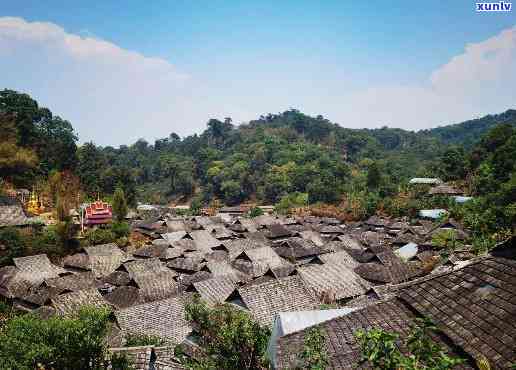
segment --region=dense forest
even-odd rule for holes
[[[206,205],[214,203],[232,205],[244,202],[283,205],[333,204],[356,219],[383,212],[395,216],[412,215],[420,207],[443,206],[444,199],[422,197],[415,200],[408,192],[407,183],[410,177],[435,176],[451,182],[476,199],[455,212],[455,216],[466,220],[484,235],[512,227],[516,218],[516,173],[513,159],[516,154],[516,111],[512,110],[459,124],[416,132],[384,127],[379,129],[349,129],[330,122],[322,116],[311,117],[296,110],[262,116],[246,124],[234,125],[231,119],[210,119],[204,132],[181,138],[174,133],[151,144],[142,139],[133,144],[117,148],[97,146],[93,143],[77,144],[78,136],[69,122],[53,114],[49,109],[40,107],[30,96],[10,90],[2,90],[0,95],[0,174],[2,181],[16,187],[36,188],[43,192],[58,184],[64,189],[80,189],[82,198],[101,196],[110,198],[117,186],[122,187],[130,207],[140,202]]]

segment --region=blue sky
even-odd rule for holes
[[[9,72],[0,79],[0,88],[7,87],[28,92],[54,112],[73,122],[82,141],[93,140],[103,145],[128,143],[140,137],[152,140],[174,131],[182,135],[200,132],[209,118],[230,116],[239,123],[269,112],[277,112],[293,107],[310,114],[321,114],[346,127],[378,127],[384,124],[416,130],[514,108],[516,97],[511,86],[516,78],[516,18],[515,13],[478,14],[473,1],[428,2],[388,1],[298,1],[155,1],[146,3],[139,1],[111,2],[38,1],[8,2],[0,7],[0,69]]]

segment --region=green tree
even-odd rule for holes
[[[24,252],[24,241],[20,232],[16,229],[11,227],[7,227],[0,230],[0,247],[5,250],[0,256],[0,266],[6,265],[12,263],[12,258],[23,256]]]
[[[379,187],[381,180],[381,175],[380,171],[376,162],[372,162],[369,166],[368,168],[367,175],[367,187],[370,189],[376,189]]]
[[[7,321],[0,334],[0,369],[33,369],[38,368],[72,370],[91,370],[102,369],[107,351],[106,344],[106,337],[109,327],[110,310],[87,307],[82,307],[75,316],[67,317],[53,317],[47,320],[43,320],[35,315],[29,314],[15,317]]]
[[[122,188],[121,187],[117,187],[114,194],[113,199],[113,205],[112,207],[113,211],[113,215],[116,221],[120,222],[124,221],[126,216],[127,216],[128,209],[124,192]]]
[[[176,353],[181,359],[183,364],[190,369],[266,369],[265,353],[271,330],[262,327],[252,319],[248,313],[234,308],[229,305],[221,305],[209,308],[198,296],[194,296],[191,302],[187,304],[185,309],[187,318],[190,322],[198,336],[199,344],[203,350],[193,361],[182,354],[181,347],[176,348]]]

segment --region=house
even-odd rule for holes
[[[453,196],[460,195],[464,193],[462,191],[455,188],[450,185],[444,184],[440,184],[430,189],[429,192],[430,195],[436,195]]]
[[[439,185],[443,183],[443,182],[441,179],[437,178],[412,178],[409,182],[410,185]]]
[[[449,352],[467,359],[466,367],[472,367],[477,359],[486,358],[492,368],[508,368],[516,362],[516,303],[513,298],[516,287],[516,262],[513,251],[509,253],[507,248],[503,252],[495,250],[495,255],[503,255],[504,257],[489,256],[477,258],[461,268],[444,273],[428,275],[410,282],[388,287],[389,294],[382,294],[382,299],[368,304],[362,308],[317,325],[326,332],[325,340],[331,369],[344,369],[358,367],[360,358],[360,347],[354,334],[359,329],[367,330],[377,328],[398,333],[402,338],[407,336],[410,327],[418,317],[428,317],[440,331],[434,339]],[[309,327],[299,331],[291,333],[277,339],[274,367],[279,369],[296,367],[299,354]]]
[[[36,220],[36,219],[27,217],[20,202],[15,199],[7,197],[0,197],[0,229],[6,227],[31,227]]]
[[[157,336],[173,344],[178,344],[184,341],[191,332],[192,328],[186,319],[184,308],[185,302],[183,298],[176,297],[172,297],[166,299],[125,308],[115,312],[116,319],[123,333],[128,333]]]
[[[285,278],[269,280],[263,283],[249,285],[238,289],[238,293],[240,297],[241,301],[255,319],[262,325],[271,327],[275,317],[278,313],[292,311],[312,310],[318,307],[319,302],[311,293],[299,276],[290,276]]]
[[[84,214],[84,224],[87,226],[94,226],[105,225],[111,223],[113,215],[111,206],[109,203],[98,200],[86,205],[83,210]]]

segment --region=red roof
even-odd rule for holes
[[[111,222],[112,218],[112,210],[111,206],[107,202],[103,202],[99,200],[92,203],[86,207],[86,224],[103,224]]]

